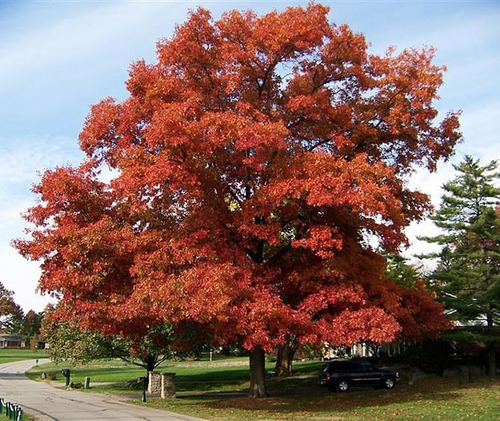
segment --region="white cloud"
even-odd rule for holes
[[[84,155],[78,151],[78,145],[75,139],[56,137],[45,136],[37,138],[30,137],[26,138],[0,138],[0,155],[1,159],[0,172],[0,191],[4,191],[20,184],[30,183],[36,180],[38,172],[55,166],[78,162]]]
[[[439,54],[448,55],[457,55],[457,50],[463,53],[474,52],[478,52],[477,49],[493,42],[492,34],[496,34],[496,38],[498,38],[498,21],[499,13],[491,13],[488,12],[479,14],[459,13],[451,14],[447,24],[443,25],[443,21],[442,16],[437,17],[429,22],[432,29],[430,31],[425,28],[412,41],[418,45],[431,45],[436,46]]]
[[[88,61],[88,66],[99,66],[100,62],[106,61],[109,55],[117,55],[135,41],[151,31],[151,23],[159,23],[159,16],[167,16],[171,19],[181,19],[185,13],[185,7],[178,3],[170,2],[117,2],[108,4],[91,3],[84,13],[49,22],[45,25],[35,24],[34,29],[15,39],[9,38],[9,42],[0,47],[0,55],[3,61],[0,71],[0,81],[7,85],[13,79],[39,72],[48,68],[56,69],[67,66],[72,63]],[[183,14],[175,15],[180,7]]]
[[[464,110],[462,121],[462,125],[465,141],[460,149],[464,150],[466,154],[470,154],[479,159],[485,163],[491,160],[500,158],[500,102],[496,97],[494,101],[484,104],[480,104],[473,108]]]
[[[55,301],[51,297],[35,294],[40,274],[40,269],[38,263],[34,262],[28,262],[11,247],[0,246],[0,267],[2,267],[2,272],[0,276],[0,282],[2,282],[6,289],[14,291],[14,300],[23,308],[25,312],[32,309],[38,312],[43,310],[48,303]]]

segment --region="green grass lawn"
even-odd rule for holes
[[[248,358],[222,358],[212,361],[166,361],[157,370],[163,372],[176,372],[176,381],[181,382],[230,381],[239,381],[248,379]],[[130,381],[145,375],[145,369],[140,367],[129,364],[118,359],[98,361],[86,366],[74,366],[64,363],[52,363],[41,365],[30,370],[27,374],[31,379],[38,379],[42,372],[55,371],[59,373],[57,379],[64,383],[64,378],[60,373],[61,368],[71,368],[71,380],[75,382],[82,382],[88,375],[93,383],[117,383]]]
[[[162,409],[211,420],[238,421],[249,420],[323,420],[359,420],[364,418],[371,420],[453,420],[472,419],[484,421],[500,420],[500,383],[487,378],[478,378],[472,383],[457,379],[429,377],[420,380],[416,385],[400,384],[393,390],[375,390],[368,388],[361,388],[345,393],[332,393],[320,388],[316,384],[316,379],[306,379],[270,380],[269,387],[271,398],[254,399],[243,396],[189,395],[165,400],[157,398],[149,399],[147,405]],[[294,382],[296,387],[290,387]]]
[[[87,375],[91,377],[91,391],[98,392],[126,393],[133,403],[154,407],[211,420],[232,421],[247,421],[249,417],[258,420],[358,420],[366,417],[372,420],[412,420],[416,419],[433,420],[459,420],[463,419],[492,420],[500,419],[500,381],[478,376],[471,384],[464,378],[450,378],[424,377],[411,387],[408,383],[408,375],[403,374],[402,380],[395,390],[374,390],[370,388],[359,388],[346,393],[331,393],[317,385],[317,374],[324,364],[317,361],[297,362],[294,366],[297,375],[284,379],[268,377],[268,387],[271,397],[260,399],[249,398],[245,395],[248,389],[248,360],[244,358],[231,358],[212,361],[189,361],[184,362],[168,361],[157,369],[161,372],[176,372],[177,399],[149,398],[146,404],[140,402],[140,391],[128,388],[125,383],[144,375],[144,369],[128,365],[118,360],[97,362],[85,367],[71,367],[73,382],[82,382]],[[58,379],[62,384],[64,380],[59,370],[67,365],[49,364],[31,369],[29,376],[39,379],[42,371],[58,371]],[[270,363],[268,369],[274,368]]]
[[[47,358],[47,354],[42,350],[18,349],[0,349],[0,364],[5,363],[30,359],[38,359]]]

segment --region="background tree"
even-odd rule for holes
[[[409,259],[400,254],[390,254],[381,253],[387,258],[386,272],[386,276],[391,279],[397,284],[415,287],[419,281],[426,279],[421,266],[417,266],[409,262]]]
[[[103,335],[99,330],[82,329],[80,324],[74,319],[64,320],[57,317],[56,307],[47,308],[47,317],[43,319],[42,331],[45,339],[49,345],[48,352],[51,359],[55,362],[69,361],[73,364],[84,364],[97,359],[109,359],[118,358],[128,363],[145,368],[149,373],[177,352],[171,347],[173,340],[171,325],[158,325],[148,330],[144,329],[142,338],[140,342],[131,343],[130,339],[126,339],[126,335]]]
[[[62,168],[46,172],[35,189],[41,201],[25,215],[34,225],[30,239],[15,244],[26,257],[43,261],[40,288],[61,298],[58,311],[62,318],[77,319],[80,326],[106,334],[135,335],[167,321],[177,328],[195,323],[209,332],[213,345],[240,344],[250,352],[251,396],[265,396],[264,353],[284,343],[288,335],[298,336],[301,342],[348,344],[358,341],[388,342],[396,337],[402,328],[385,307],[397,308],[396,291],[385,293],[384,265],[371,245],[374,237],[383,249],[394,252],[405,242],[404,228],[429,210],[429,197],[406,186],[407,177],[419,164],[433,171],[439,158],[448,158],[460,136],[457,114],[449,114],[439,123],[433,103],[442,80],[443,68],[433,65],[433,49],[393,51],[381,56],[369,54],[363,35],[353,33],[347,25],[333,26],[327,20],[328,7],[312,3],[306,8],[291,8],[259,17],[252,12],[230,11],[214,22],[208,11],[198,8],[171,38],[158,42],[158,62],[150,65],[141,60],[132,66],[127,84],[130,96],[120,104],[109,98],[93,106],[78,140],[88,158],[77,168]],[[109,167],[116,176],[111,182],[98,181],[101,166]]]
[[[6,289],[0,281],[0,333],[14,334],[19,332],[21,328],[24,315],[22,308],[15,302],[13,297],[14,293]]]
[[[443,185],[444,194],[439,208],[433,217],[433,221],[443,231],[441,235],[425,238],[426,241],[442,246],[441,251],[425,256],[429,258],[438,259],[436,268],[430,275],[441,300],[449,311],[451,317],[463,323],[483,325],[491,329],[498,325],[500,320],[500,224],[499,214],[500,190],[498,183],[500,175],[497,171],[497,162],[493,161],[484,166],[470,156],[466,156],[462,162],[454,167],[457,173],[453,180]],[[490,343],[489,352],[489,374],[496,375],[494,345]]]
[[[76,325],[69,322],[65,322],[49,324],[44,322],[43,330],[46,341],[49,346],[47,350],[50,359],[56,363],[67,361],[74,365],[85,364],[96,359],[108,359],[112,358],[113,340],[105,337],[99,333],[83,330]]]
[[[29,310],[23,318],[22,323],[20,330],[20,334],[24,337],[26,342],[30,343],[30,347],[33,349],[38,345],[38,341],[42,322],[44,316],[44,312],[37,313],[33,310]]]

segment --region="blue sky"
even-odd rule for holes
[[[0,281],[9,289],[15,291],[15,300],[26,310],[41,311],[49,299],[35,294],[39,271],[37,263],[25,261],[10,245],[12,239],[23,235],[24,222],[19,215],[36,201],[29,189],[44,169],[69,163],[77,164],[83,158],[77,147],[77,137],[91,105],[108,96],[122,99],[126,97],[125,83],[129,66],[133,61],[143,58],[149,62],[155,61],[155,44],[158,39],[171,36],[175,24],[184,22],[188,11],[201,5],[210,9],[216,19],[223,11],[235,8],[245,10],[250,8],[260,13],[293,5],[305,5],[308,1],[204,1],[0,1],[0,215],[2,222],[0,226]],[[430,46],[437,47],[436,63],[448,66],[438,108],[443,112],[461,109],[464,141],[458,148],[453,162],[459,162],[465,154],[471,154],[485,163],[500,157],[500,1],[323,1],[331,7],[330,21],[337,24],[347,23],[357,32],[363,32],[371,45],[371,51],[381,53],[391,44],[399,48]],[[454,175],[449,163],[440,165],[438,173],[430,175],[420,172],[411,180],[412,184],[432,195],[434,203],[439,204],[440,186]],[[410,228],[408,232],[412,239],[418,234],[431,232],[433,226],[427,222]],[[413,239],[411,252],[421,250],[422,244]]]

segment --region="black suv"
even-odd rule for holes
[[[321,386],[326,386],[331,391],[338,391],[345,392],[354,386],[371,386],[375,388],[384,388],[391,389],[395,387],[396,383],[399,379],[399,372],[389,369],[380,369],[375,367],[371,361],[361,360],[351,360],[349,361],[333,361],[329,363],[319,375],[319,382]]]

